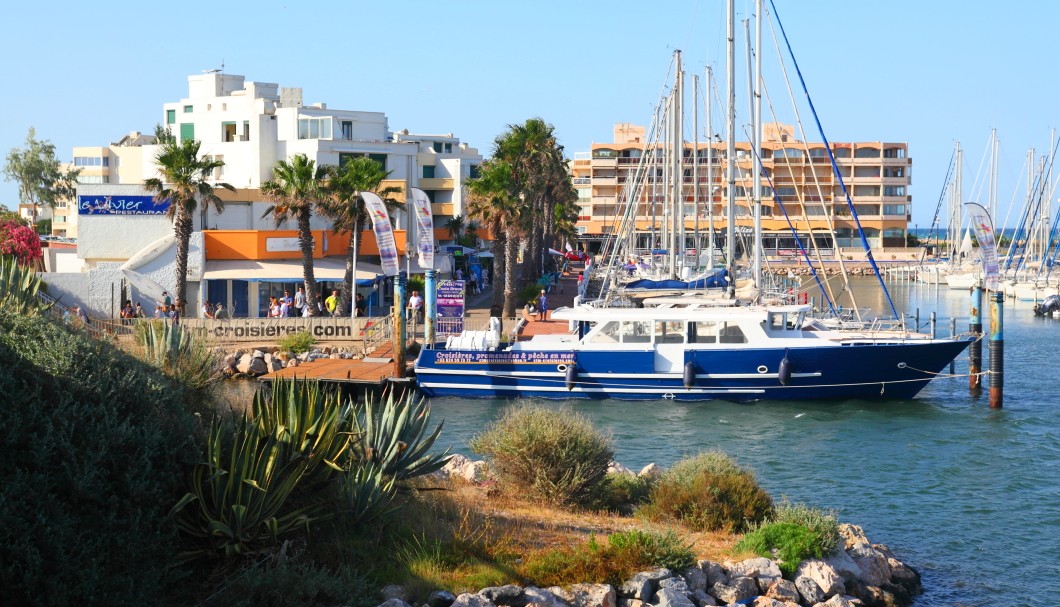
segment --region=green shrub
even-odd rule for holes
[[[0,313],[0,428],[0,450],[5,454],[0,473],[0,582],[6,603],[22,605],[63,605],[86,603],[117,605],[163,604],[182,586],[183,574],[167,567],[180,546],[175,528],[163,523],[170,505],[181,497],[184,467],[196,459],[203,432],[194,415],[184,407],[185,389],[152,367],[108,343],[97,341],[47,318]]]
[[[753,474],[740,468],[722,452],[705,452],[677,463],[660,478],[652,490],[649,502],[636,512],[652,521],[677,520],[696,530],[739,532],[769,516],[772,510],[772,499],[757,483]]]
[[[533,303],[536,307],[541,288],[537,283],[533,284],[527,285],[517,291],[515,300],[520,307],[525,305],[527,303]]]
[[[10,313],[24,316],[35,315],[50,306],[44,306],[38,298],[38,293],[46,291],[46,287],[36,272],[29,266],[19,265],[17,258],[13,255],[0,255],[0,310],[4,310]]]
[[[637,530],[608,535],[607,545],[601,545],[593,535],[585,545],[554,549],[531,555],[520,568],[520,575],[535,585],[542,587],[575,583],[593,580],[618,586],[638,571],[656,567],[665,567],[677,570],[690,566],[696,561],[689,545],[683,545],[673,532],[662,534]]]
[[[203,340],[192,337],[192,333],[182,325],[167,323],[161,320],[139,321],[134,329],[136,337],[143,347],[143,359],[189,387],[200,390],[205,388],[219,377],[212,351],[208,348]]]
[[[631,515],[637,507],[646,503],[649,499],[653,483],[650,477],[640,477],[624,473],[610,473],[591,490],[587,504],[588,508],[595,510],[600,510],[627,515]]]
[[[792,575],[802,561],[811,558],[822,558],[834,552],[839,543],[838,520],[833,512],[824,511],[800,504],[792,504],[785,501],[778,505],[774,514],[768,522],[758,525],[746,534],[734,548],[749,551],[765,557],[778,559],[781,570],[786,574]]]
[[[506,409],[500,418],[468,443],[474,452],[486,455],[490,460],[491,465],[505,481],[525,489],[533,496],[553,504],[570,505],[587,505],[594,488],[603,481],[613,456],[610,437],[596,430],[586,418],[570,410],[560,411],[527,405],[518,405]]]
[[[299,354],[310,351],[316,340],[310,332],[306,331],[299,331],[294,333],[289,333],[279,340],[278,344],[281,350],[292,352]]]

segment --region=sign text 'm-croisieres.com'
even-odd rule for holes
[[[318,340],[335,342],[372,340],[385,323],[381,319],[373,318],[350,319],[344,318],[287,318],[279,319],[259,318],[241,318],[232,320],[186,319],[181,322],[185,327],[191,330],[194,336],[208,341],[237,342],[251,341],[258,342],[265,340],[274,341],[295,333],[306,332]]]
[[[154,197],[149,195],[78,195],[78,215],[164,215],[168,212],[171,202],[169,198],[162,201],[155,201]]]

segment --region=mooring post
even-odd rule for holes
[[[916,310],[915,318],[916,326],[915,330],[918,334],[920,331],[921,326],[920,323],[920,311],[919,306]]]
[[[990,363],[990,378],[989,407],[994,408],[1003,408],[1003,348],[1004,344],[1003,335],[1003,292],[995,292],[990,312],[991,322],[991,330],[989,347]]]
[[[981,392],[981,383],[979,374],[981,369],[982,347],[982,332],[983,328],[981,316],[982,296],[982,285],[978,283],[971,288],[970,324],[969,331],[976,337],[969,347],[969,387],[974,396]]]
[[[937,319],[936,312],[932,311],[929,317],[930,333],[933,340],[936,336],[936,331]]]
[[[394,373],[395,378],[402,379],[406,377],[406,321],[405,310],[407,275],[405,271],[399,271],[394,282],[393,327]]]
[[[436,332],[437,301],[436,284],[436,274],[434,269],[429,269],[425,271],[425,289],[426,293],[425,314],[425,325],[424,344],[433,347],[435,342]]]

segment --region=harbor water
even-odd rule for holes
[[[1031,304],[1005,301],[1004,409],[988,408],[988,377],[978,399],[969,395],[967,352],[957,359],[954,378],[938,377],[912,401],[857,401],[792,403],[765,401],[739,405],[722,401],[699,403],[600,401],[538,402],[553,408],[571,407],[613,435],[617,461],[635,470],[652,462],[665,466],[703,450],[719,448],[756,473],[760,483],[773,495],[838,511],[841,520],[861,525],[872,541],[890,546],[900,558],[922,572],[925,593],[914,602],[915,606],[1060,605],[1060,425],[1060,380],[1056,371],[1056,344],[1060,335],[1060,321],[1034,317]],[[937,311],[937,334],[950,333],[950,318],[957,318],[957,332],[968,331],[970,293],[916,283],[887,283],[899,312],[920,313],[920,323],[926,327],[930,311]],[[499,415],[508,402],[493,400],[434,399],[433,416],[446,422],[441,442],[472,458],[466,441]],[[852,288],[859,305],[889,309],[874,278],[858,278]],[[984,297],[984,330],[989,331],[988,305]],[[983,368],[990,368],[985,341]]]

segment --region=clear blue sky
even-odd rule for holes
[[[300,2],[288,1],[160,3],[120,0],[113,2],[7,2],[0,10],[0,54],[5,82],[0,100],[0,152],[22,145],[29,126],[56,145],[60,159],[69,160],[74,145],[106,145],[132,130],[149,132],[163,119],[161,105],[187,95],[187,76],[218,67],[251,80],[303,88],[305,103],[326,102],[330,108],[386,112],[392,130],[452,134],[489,156],[493,139],[510,125],[537,116],[552,124],[568,154],[589,149],[589,143],[611,141],[614,122],[648,124],[663,88],[673,49],[682,49],[686,71],[700,74],[712,64],[724,92],[725,1],[717,0],[670,3],[636,1],[479,1]],[[964,199],[987,199],[975,186],[992,127],[1001,138],[999,224],[1015,194],[1019,210],[1027,149],[1047,154],[1060,93],[1053,60],[1060,3],[1044,0],[1017,3],[946,0],[775,0],[829,141],[908,141],[913,162],[914,223],[926,228],[932,219],[955,141],[965,147]],[[776,52],[767,26],[762,43],[769,96],[790,117],[785,84],[776,76]],[[747,123],[743,29],[737,23],[738,123]],[[0,181],[0,203],[12,208],[18,203],[15,183]],[[753,12],[753,0],[736,1],[738,22]]]

